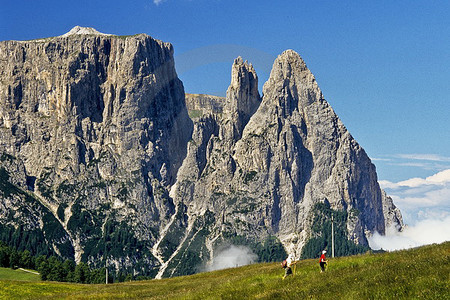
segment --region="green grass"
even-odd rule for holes
[[[359,299],[450,299],[450,241],[444,244],[427,246],[410,250],[379,254],[367,254],[330,260],[327,272],[319,273],[318,259],[304,260],[297,265],[295,275],[282,280],[283,271],[279,263],[257,264],[243,267],[162,280],[140,281],[108,285],[86,285],[46,282],[27,282],[0,280],[0,299],[150,299]]]
[[[0,281],[7,280],[29,281],[40,281],[40,276],[35,274],[24,271],[19,269],[15,270],[8,268],[0,268]],[[35,272],[37,271],[32,271]]]
[[[188,113],[189,117],[192,119],[200,118],[203,114],[202,110],[189,110]]]

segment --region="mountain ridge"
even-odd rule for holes
[[[313,76],[300,56],[294,50],[287,50],[276,59],[269,79],[264,85],[262,98],[258,91],[258,78],[252,65],[239,57],[232,64],[232,79],[225,98],[207,96],[185,95],[183,85],[176,75],[172,45],[143,34],[127,37],[93,34],[81,34],[43,40],[20,42],[12,41],[0,42],[0,149],[2,156],[3,184],[15,193],[3,193],[0,203],[2,231],[33,230],[59,255],[98,266],[107,263],[116,270],[125,269],[161,277],[167,277],[195,272],[195,267],[211,259],[217,249],[232,241],[261,244],[274,237],[290,252],[300,253],[308,240],[325,237],[311,231],[315,203],[325,203],[330,210],[347,212],[343,221],[350,242],[367,247],[367,237],[376,231],[383,234],[387,225],[403,226],[400,212],[378,186],[375,168],[364,151],[353,138],[325,100]]]

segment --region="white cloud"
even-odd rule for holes
[[[166,0],[153,0],[153,3],[156,5],[158,5],[164,1]]]
[[[435,243],[441,243],[446,241],[450,241],[450,215],[440,220],[438,219],[427,219],[419,222],[413,226],[407,227],[401,232],[398,232],[394,229],[389,229],[384,237],[376,232],[369,240],[369,244],[372,249],[382,249],[390,251],[404,249]]]
[[[371,158],[372,161],[392,161],[392,159],[386,158]]]
[[[450,191],[449,187],[444,189],[439,189],[428,192],[421,196],[410,197],[406,197],[402,198],[398,196],[392,196],[393,199],[396,205],[400,207],[400,209],[406,209],[411,210],[423,208],[428,208],[438,206],[443,206],[447,205],[450,210],[450,205],[449,201],[450,197]]]
[[[386,236],[382,236],[377,233],[371,238],[369,242],[372,248],[376,249],[381,248],[388,250],[394,250],[413,247],[433,243],[438,243],[450,240],[450,168],[425,178],[413,178],[398,182],[392,182],[384,180],[379,181],[380,185],[392,198],[396,206],[401,210],[405,223],[409,225],[400,233],[396,232],[391,229],[386,231]]]
[[[394,189],[402,187],[408,187],[412,188],[430,185],[439,185],[444,186],[450,182],[450,169],[447,169],[424,179],[422,178],[413,178],[395,183],[385,180],[380,180],[379,183],[382,188],[387,188]]]
[[[383,157],[371,158],[372,161],[391,166],[402,167],[419,168],[424,170],[433,171],[438,171],[448,169],[450,168],[450,157],[437,154],[395,154],[393,155],[387,155]]]
[[[430,181],[431,182],[442,183],[446,183],[450,182],[450,169],[448,169],[426,178],[426,180]]]
[[[399,186],[395,183],[387,180],[379,180],[379,184],[382,189],[394,189],[398,187]]]
[[[414,160],[433,161],[446,162],[450,162],[450,157],[440,156],[442,155],[430,154],[398,154],[397,157],[404,159]]]

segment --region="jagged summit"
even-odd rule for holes
[[[225,118],[229,120],[228,125],[223,127],[220,136],[223,137],[227,137],[230,139],[239,139],[245,126],[258,107],[261,101],[258,89],[258,78],[255,70],[251,64],[245,61],[240,56],[234,60],[231,73],[231,82],[227,92],[226,104],[224,105]]]
[[[107,35],[111,35],[112,34],[108,34],[102,33],[91,27],[87,27],[75,26],[68,32],[60,36],[62,37],[66,37],[74,35],[103,35],[103,36]]]
[[[291,49],[288,49],[278,56],[274,62],[273,67],[271,71],[270,78],[276,80],[280,80],[291,77],[292,74],[294,77],[298,76],[302,77],[307,75],[311,81],[315,81],[314,77],[308,68],[306,64],[300,55],[295,51]],[[305,72],[301,75],[299,74]]]

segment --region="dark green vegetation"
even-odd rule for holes
[[[14,274],[22,274],[12,271],[21,268],[37,270],[41,275],[32,274],[42,280],[83,283],[100,283],[105,282],[105,269],[90,269],[84,262],[77,265],[71,260],[62,261],[58,256],[51,256],[47,257],[43,255],[37,256],[32,256],[29,250],[19,251],[0,242],[0,267],[7,268],[11,268],[11,272],[3,271],[6,274],[4,278],[14,279]]]
[[[63,199],[54,215],[41,203],[31,191],[27,191],[10,182],[10,175],[5,168],[0,167],[0,198],[20,197],[26,205],[20,207],[20,211],[24,210],[21,216],[30,216],[32,211],[40,212],[35,218],[42,218],[44,225],[42,229],[38,226],[30,227],[28,218],[17,218],[16,212],[12,208],[6,217],[20,225],[16,226],[0,224],[0,240],[18,251],[28,250],[35,257],[42,256],[48,259],[54,256],[60,256],[56,261],[74,260],[74,250],[67,235],[60,222],[67,221],[67,230],[80,238],[83,250],[81,261],[89,265],[93,272],[108,265],[109,272],[115,282],[131,278],[135,279],[155,276],[158,270],[157,260],[152,255],[150,242],[137,239],[132,228],[125,221],[119,221],[109,204],[101,205],[95,209],[86,208],[83,204],[83,194],[74,199],[75,190],[106,185],[106,183],[94,180],[87,186],[78,183],[72,184],[65,181],[56,187],[51,185],[52,169],[46,167],[36,180],[36,188],[50,203],[59,202],[54,199]],[[194,274],[200,270],[204,262],[209,259],[209,251],[205,244],[207,236],[214,230],[215,218],[214,214],[208,211],[205,215],[199,217],[195,222],[194,227],[185,240],[179,252],[172,260],[162,277],[168,277]],[[248,246],[257,254],[259,262],[279,261],[287,256],[280,242],[273,237],[262,243],[237,236],[224,236],[216,246],[235,244]],[[160,245],[163,257],[167,260],[176,249],[184,237],[187,224],[186,207],[180,202],[176,218]],[[47,276],[44,267],[43,279],[62,281],[74,281],[68,270]],[[119,191],[123,201],[127,200],[128,190],[133,185],[122,183],[122,187]],[[243,198],[238,200],[250,208],[252,199]],[[96,278],[76,281],[90,283],[104,281]],[[4,161],[15,161],[13,157],[4,154],[0,159]],[[257,174],[249,172],[246,179],[251,180]],[[66,213],[70,208],[70,218],[66,221]],[[163,193],[157,188],[154,193]],[[92,278],[88,276],[79,276],[79,278]],[[74,203],[69,208],[68,202]],[[114,267],[118,265],[118,272]]]
[[[201,117],[203,114],[204,113],[200,110],[189,110],[188,113],[190,118],[193,119]]]
[[[334,229],[335,251],[335,256],[346,256],[360,253],[364,253],[369,250],[369,247],[358,245],[348,239],[347,229],[346,227],[349,218],[354,218],[359,212],[353,209],[349,214],[347,211],[339,211],[331,209],[329,203],[317,203],[313,209],[312,233],[310,238],[305,245],[302,250],[301,258],[313,258],[319,256],[322,250],[327,249],[330,254],[331,250],[331,241],[332,237],[331,230],[331,216],[334,216]]]
[[[40,279],[44,281],[57,281],[64,282],[85,283],[92,284],[105,282],[106,276],[105,268],[92,268],[83,262],[77,264],[72,260],[67,259],[63,260],[59,257],[55,255],[48,256],[42,255],[38,256],[34,256],[27,250],[18,252],[15,248],[8,246],[0,241],[0,267],[9,268],[13,270],[20,268],[33,269],[38,271],[40,275]],[[151,276],[145,276],[137,274],[129,269],[122,269],[118,272],[111,268],[108,272],[108,282],[122,282],[126,280],[141,280],[153,278],[154,274]],[[147,266],[140,266],[144,269]]]
[[[118,259],[127,257],[130,253],[134,253],[133,261],[135,260],[132,267],[130,266],[120,265],[122,272],[133,273],[133,270],[144,276],[149,276],[155,273],[152,269],[148,270],[148,266],[147,262],[154,259],[150,251],[150,246],[147,241],[140,241],[135,237],[133,229],[124,222],[117,222],[113,211],[107,217],[104,211],[89,211],[77,203],[72,206],[72,215],[68,223],[68,229],[73,232],[77,232],[86,239],[83,249],[82,261],[87,262],[89,257],[94,257],[98,259],[91,266],[98,268],[105,265],[105,257]],[[107,220],[102,229],[102,222],[106,217]],[[110,272],[114,272],[111,268]]]
[[[110,285],[87,285],[47,282],[27,282],[0,280],[0,298],[17,299],[29,298],[50,299],[213,299],[450,299],[450,242],[437,245],[432,245],[405,251],[377,254],[366,254],[349,257],[342,257],[330,260],[327,272],[319,273],[318,259],[303,260],[296,265],[295,275],[282,280],[283,270],[278,262],[252,265],[243,267],[168,279],[136,282],[127,282]]]
[[[214,214],[207,210],[204,215],[196,219],[193,226],[193,230],[189,234],[178,253],[171,261],[166,271],[163,275],[165,277],[188,275],[194,274],[199,271],[198,268],[202,261],[200,257],[209,257],[209,253],[205,244],[205,238],[210,233],[209,228],[214,222]]]

